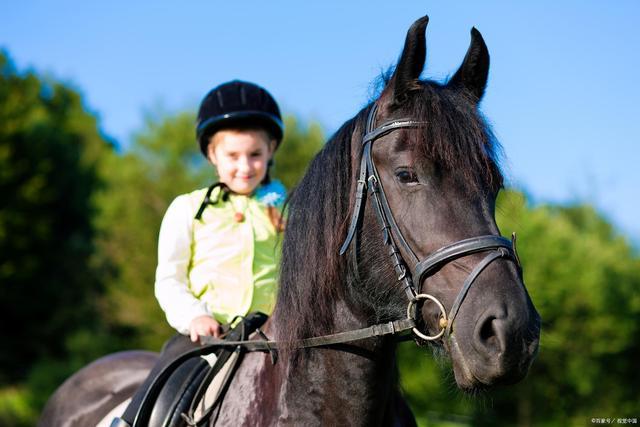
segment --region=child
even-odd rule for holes
[[[235,317],[256,311],[270,314],[275,303],[276,291],[276,273],[279,256],[278,233],[281,229],[280,212],[286,195],[282,184],[269,180],[269,169],[273,155],[283,137],[283,126],[279,109],[274,99],[265,89],[249,82],[231,81],[212,89],[201,103],[196,124],[196,134],[202,153],[216,167],[219,181],[210,187],[179,196],[170,205],[163,219],[159,237],[158,262],[156,273],[155,294],[169,322],[179,333],[165,344],[158,362],[136,394],[121,419],[115,419],[111,426],[125,426],[131,424],[144,395],[144,391],[159,371],[178,355],[197,346],[199,335],[220,336],[222,324],[230,324]]]

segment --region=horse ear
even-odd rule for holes
[[[408,91],[414,86],[424,67],[426,56],[426,43],[425,30],[429,20],[428,16],[424,16],[414,22],[408,31],[402,53],[388,87],[392,90],[393,96],[392,101],[392,105],[402,105],[406,100]]]
[[[482,97],[486,87],[488,77],[489,65],[489,55],[487,47],[479,31],[474,27],[471,31],[471,43],[460,67],[448,83],[449,87],[463,88],[467,90],[477,98],[478,102]]]

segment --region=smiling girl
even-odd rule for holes
[[[159,238],[155,293],[169,323],[178,333],[164,345],[158,362],[133,398],[121,419],[115,419],[111,426],[126,426],[132,423],[147,387],[159,372],[177,356],[197,346],[200,335],[220,336],[223,325],[229,325],[235,318],[253,312],[270,314],[275,304],[277,266],[279,258],[278,234],[282,231],[281,210],[286,195],[283,185],[269,178],[269,169],[273,155],[283,137],[283,126],[279,109],[273,97],[262,87],[247,82],[232,81],[211,89],[200,105],[196,126],[196,135],[202,153],[216,169],[219,181],[212,186],[178,196],[170,205],[162,221]]]

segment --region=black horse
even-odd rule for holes
[[[288,222],[284,240],[279,293],[275,312],[264,329],[266,334],[285,344],[275,365],[267,353],[247,352],[215,419],[218,425],[409,425],[416,424],[399,391],[395,353],[398,340],[392,335],[370,337],[342,345],[300,349],[294,344],[303,338],[326,335],[404,319],[404,329],[413,329],[416,342],[422,346],[428,341],[450,356],[457,385],[468,391],[517,382],[525,376],[538,348],[540,320],[524,286],[519,261],[511,241],[501,237],[494,218],[495,199],[503,183],[497,159],[498,145],[478,110],[488,77],[489,55],[480,33],[473,28],[471,44],[460,68],[446,84],[419,79],[426,56],[425,33],[428,17],[417,20],[410,29],[398,64],[379,97],[342,126],[314,160],[290,200]],[[109,410],[133,392],[155,360],[148,352],[125,352],[99,359],[70,378],[53,395],[42,414],[41,425],[95,425]]]

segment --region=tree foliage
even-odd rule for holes
[[[147,114],[144,128],[134,136],[132,146],[123,154],[113,153],[107,160],[109,173],[106,187],[98,194],[99,209],[96,219],[98,234],[97,243],[100,254],[100,264],[109,267],[106,294],[103,301],[103,317],[112,329],[125,338],[122,345],[152,349],[158,349],[171,332],[153,294],[157,248],[157,237],[163,215],[171,200],[179,194],[208,185],[214,175],[197,149],[193,135],[194,116],[189,113],[170,115],[166,113]]]
[[[31,72],[19,73],[6,54],[0,52],[0,195],[0,284],[2,291],[0,306],[3,321],[0,326],[4,349],[0,354],[0,385],[22,379],[37,360],[47,357],[59,357],[65,354],[65,337],[93,324],[94,314],[93,298],[101,289],[100,274],[90,265],[94,251],[92,217],[95,211],[94,194],[101,187],[100,160],[111,148],[99,132],[95,117],[87,112],[78,93],[58,83],[39,78]]]
[[[306,127],[298,120],[292,116],[287,116],[284,121],[285,123],[285,136],[283,141],[275,156],[274,163],[274,177],[282,181],[285,186],[289,189],[293,189],[297,184],[306,170],[307,166],[311,160],[323,146],[324,138],[324,134],[319,124],[315,123],[311,123]]]

